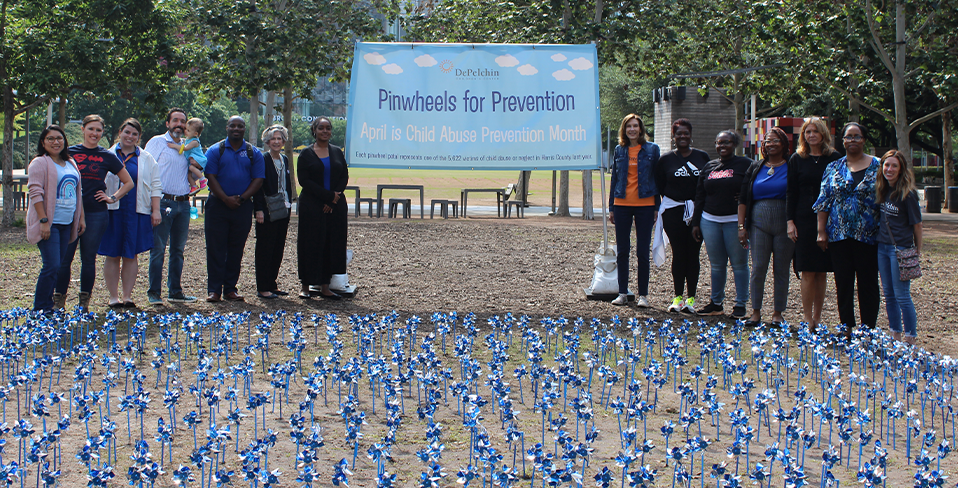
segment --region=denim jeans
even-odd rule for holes
[[[68,246],[65,256],[60,263],[61,267],[57,275],[55,291],[62,294],[67,292],[71,278],[71,267],[78,245],[80,250],[81,267],[80,278],[80,291],[89,293],[93,291],[96,275],[96,266],[97,254],[100,244],[109,224],[109,211],[91,212],[85,214],[86,229],[82,235]]]
[[[648,296],[650,272],[650,255],[653,223],[657,210],[655,206],[627,206],[615,205],[613,209],[617,249],[617,275],[620,294],[627,294],[629,281],[630,239],[631,230],[634,222],[636,231],[636,245],[638,296]]]
[[[184,261],[184,250],[187,241],[190,217],[190,205],[188,201],[177,201],[161,199],[160,208],[162,219],[161,223],[154,228],[154,243],[150,252],[149,273],[149,293],[159,296],[162,288],[163,267],[167,246],[169,243],[169,270],[167,283],[169,295],[172,296],[182,292],[181,279]]]
[[[727,264],[731,263],[736,291],[736,299],[734,305],[744,307],[749,297],[749,281],[748,250],[742,247],[738,239],[737,222],[721,223],[701,219],[700,227],[710,263],[711,275],[711,301],[721,306],[725,298],[725,288],[727,276]]]
[[[910,281],[901,281],[896,254],[896,249],[906,249],[889,244],[878,243],[878,265],[889,324],[889,328],[894,332],[901,333],[908,337],[917,337],[917,316],[910,290]]]
[[[50,238],[44,240],[40,240],[37,244],[41,255],[42,265],[36,285],[34,303],[34,311],[45,311],[53,309],[53,301],[52,297],[58,274],[70,244],[69,240],[73,224],[52,224]]]

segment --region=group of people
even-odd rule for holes
[[[106,126],[100,115],[87,115],[82,121],[83,143],[70,146],[64,129],[54,124],[42,130],[36,156],[28,166],[27,238],[39,248],[42,264],[35,290],[34,309],[43,312],[65,308],[74,257],[79,247],[81,262],[78,307],[89,308],[97,271],[97,255],[104,255],[103,276],[109,295],[109,308],[134,308],[133,291],[138,272],[137,255],[150,251],[148,300],[151,305],[162,304],[164,260],[169,247],[168,302],[190,303],[198,299],[185,293],[181,283],[190,218],[190,197],[203,189],[209,189],[204,221],[205,229],[208,302],[244,301],[237,288],[246,241],[255,220],[256,233],[255,270],[258,297],[268,300],[290,294],[279,287],[277,280],[284,253],[295,189],[292,183],[292,164],[282,152],[290,135],[282,125],[269,126],[262,134],[265,152],[245,140],[246,124],[241,116],[232,116],[227,123],[227,138],[203,151],[199,139],[204,124],[199,118],[188,119],[183,109],[171,108],[166,117],[167,132],[153,137],[143,148],[139,147],[143,129],[134,117],[122,122],[111,149],[99,146]],[[348,183],[348,169],[342,149],[330,143],[333,128],[328,118],[317,118],[310,127],[316,141],[299,156],[297,177],[303,190],[299,196],[298,272],[301,283],[300,298],[342,299],[328,287],[333,275],[346,273],[347,207],[342,194]]]
[[[742,140],[735,131],[721,131],[715,138],[716,160],[691,145],[692,122],[680,118],[671,125],[672,150],[661,156],[658,146],[648,141],[644,122],[632,113],[623,119],[611,167],[610,221],[615,224],[619,293],[613,305],[628,305],[630,234],[635,226],[637,267],[637,307],[648,307],[650,262],[664,263],[664,245],[671,246],[674,296],[667,311],[704,315],[724,315],[727,268],[731,265],[736,294],[730,314],[751,327],[761,324],[766,277],[770,263],[773,271],[773,308],[770,323],[783,324],[792,266],[800,276],[803,320],[810,324],[820,324],[828,273],[833,273],[840,320],[849,336],[854,325],[876,326],[880,303],[879,274],[890,328],[895,339],[915,343],[917,320],[908,278],[900,275],[897,253],[907,251],[920,255],[922,244],[921,216],[911,163],[901,152],[892,149],[879,158],[865,153],[866,130],[858,123],[850,122],[839,131],[845,154],[835,151],[827,122],[817,117],[808,118],[800,129],[794,154],[787,133],[775,126],[764,137],[758,162],[735,154]],[[711,299],[704,307],[695,308],[701,243],[705,243],[711,271]],[[855,293],[857,289],[860,323],[855,317]],[[751,313],[745,308],[751,295]]]

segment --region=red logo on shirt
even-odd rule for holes
[[[729,169],[714,171],[710,173],[708,179],[710,180],[715,179],[719,179],[730,178],[734,176],[734,170]]]
[[[87,157],[87,155],[82,153],[79,153],[75,155],[74,156],[75,161],[79,163],[85,161]]]

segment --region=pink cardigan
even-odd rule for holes
[[[58,181],[55,163],[49,156],[45,155],[35,158],[29,165],[28,187],[29,203],[27,207],[26,226],[27,238],[30,243],[35,244],[41,241],[40,231],[41,225],[35,207],[36,202],[43,201],[47,217],[52,220],[56,204],[56,190]],[[85,217],[83,209],[82,194],[81,189],[78,184],[77,191],[77,208],[75,212],[70,237],[70,243],[77,239],[79,231],[79,224]],[[71,159],[67,161],[79,172],[75,162]],[[50,189],[52,198],[45,198],[47,189]]]

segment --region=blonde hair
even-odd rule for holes
[[[197,136],[201,135],[203,130],[205,126],[203,121],[199,118],[193,118],[187,120],[187,126],[193,130],[197,132]]]
[[[800,157],[807,158],[811,154],[809,145],[805,137],[805,131],[807,127],[814,126],[821,135],[822,139],[820,146],[821,151],[824,156],[833,152],[832,139],[828,126],[823,119],[816,117],[809,117],[803,124],[799,132],[798,142],[796,150]]]
[[[880,204],[885,200],[885,196],[889,189],[892,189],[889,199],[903,199],[916,189],[914,181],[914,175],[910,163],[900,151],[896,149],[892,149],[885,153],[881,158],[881,166],[879,170],[880,175],[877,179],[876,184],[876,202]],[[885,177],[882,169],[885,161],[893,157],[900,163],[899,176],[893,188]]]
[[[625,132],[627,123],[633,119],[638,120],[640,132],[638,138],[639,145],[643,144],[647,142],[647,133],[645,125],[641,118],[637,114],[631,113],[624,117],[620,126],[618,137],[620,146],[627,147],[631,144]]]

